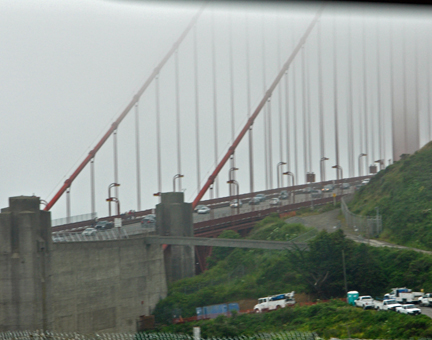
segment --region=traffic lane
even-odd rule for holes
[[[423,314],[431,318],[432,318],[432,308],[428,307],[424,307],[418,306],[419,309],[420,307],[422,314]]]
[[[208,221],[208,220],[226,217],[237,214],[237,208],[232,208],[228,206],[224,207],[213,209],[207,214],[203,214],[193,213],[193,223],[197,222]],[[239,214],[245,213],[267,209],[274,206],[270,205],[270,199],[267,200],[256,205],[248,205],[249,200],[243,200],[243,205],[239,209]],[[284,200],[280,200],[280,206],[284,206],[289,204],[298,203],[304,202],[312,200],[311,194],[301,192],[294,195],[296,196],[291,195],[289,199]],[[330,193],[324,193],[320,198],[332,197],[333,193],[329,192]]]

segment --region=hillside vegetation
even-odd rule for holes
[[[353,213],[365,215],[375,215],[377,206],[383,218],[383,232],[380,238],[399,244],[428,250],[432,250],[432,141],[412,155],[406,156],[375,175],[367,186],[362,187],[348,206]]]
[[[322,231],[313,239],[309,241],[309,252],[296,249],[288,251],[271,251],[251,249],[214,248],[211,261],[211,268],[201,275],[178,281],[169,286],[168,297],[159,302],[154,312],[157,322],[161,324],[169,324],[174,316],[190,317],[196,315],[196,308],[209,305],[251,299],[256,300],[260,297],[293,291],[308,295],[311,300],[345,297],[344,279],[342,261],[342,253],[345,257],[347,282],[348,290],[357,290],[362,294],[369,294],[375,297],[381,296],[392,288],[406,286],[416,290],[432,291],[432,257],[426,254],[405,250],[370,247],[364,244],[357,244],[346,238],[341,229],[331,233]],[[250,237],[262,239],[289,240],[309,230],[301,224],[287,224],[276,215],[271,215],[256,225]],[[264,318],[262,323],[254,319],[257,323],[255,329],[262,331],[268,330]],[[303,329],[301,323],[294,322],[285,326],[291,329]],[[221,237],[239,237],[234,232],[228,232]],[[238,329],[239,335],[243,331]]]

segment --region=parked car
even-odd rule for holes
[[[403,305],[401,306],[396,308],[396,312],[403,314],[413,315],[417,315],[421,314],[421,310],[414,305],[413,304],[409,304],[407,305]]]
[[[276,206],[280,205],[280,201],[279,198],[272,198],[270,201],[270,205],[272,206]]]
[[[289,194],[288,192],[284,190],[285,191],[281,191],[279,195],[279,199],[282,200],[287,199],[289,198]]]
[[[249,204],[250,205],[256,205],[260,204],[261,200],[259,198],[255,197],[254,197],[250,199]]]
[[[99,230],[105,230],[110,229],[114,227],[114,223],[109,221],[99,221],[95,224],[94,229]]]
[[[264,202],[267,198],[265,194],[258,194],[254,197],[257,198],[260,200],[260,202]]]
[[[355,305],[364,309],[373,309],[375,308],[374,299],[370,296],[361,296],[355,301]]]
[[[86,228],[82,233],[83,236],[92,236],[96,235],[97,231],[95,228],[88,227],[90,228]]]
[[[328,184],[326,185],[322,188],[322,192],[332,192],[334,190],[335,186],[332,184]]]
[[[204,205],[205,206],[203,206],[199,209],[198,209],[197,213],[200,214],[208,214],[211,210],[210,208]]]
[[[242,207],[243,204],[241,200],[234,199],[234,201],[233,199],[230,203],[230,207],[232,208],[235,208]]]
[[[431,306],[432,304],[432,293],[427,293],[418,299],[420,305],[423,306]]]

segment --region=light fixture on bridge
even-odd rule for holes
[[[176,174],[173,178],[173,192],[176,192],[175,184],[175,180],[178,178],[181,178],[185,176],[182,174]]]
[[[111,183],[108,188],[108,197],[111,198],[112,198],[111,193],[111,188],[115,187],[119,187],[121,185],[118,183],[113,182],[115,183]],[[109,205],[109,216],[111,216],[111,201],[108,201],[108,198],[107,200]]]
[[[367,154],[365,153],[361,153],[358,158],[358,165],[359,169],[358,170],[359,172],[359,176],[362,176],[361,165],[361,157],[367,156]]]
[[[120,203],[118,199],[119,198],[114,197],[110,197],[105,200],[110,203],[113,202],[117,203],[117,215],[120,216]],[[111,212],[110,215],[111,217]]]
[[[287,163],[282,161],[277,164],[277,187],[279,188],[281,187],[281,183],[283,183],[283,179],[280,173],[280,168],[282,165],[286,165]]]
[[[326,157],[322,157],[320,160],[320,175],[321,181],[325,181],[325,169],[323,163],[325,161],[330,159]]]
[[[239,184],[236,180],[232,179],[228,180],[227,183],[231,185],[231,184],[235,184],[237,188],[237,214],[239,214],[240,203],[239,194]]]
[[[341,166],[339,165],[335,165],[331,167],[337,169],[337,176],[338,178],[336,179],[339,179],[339,169],[340,171],[340,175],[341,173],[340,179],[343,179],[343,171]]]

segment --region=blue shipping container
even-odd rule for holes
[[[206,319],[210,318],[211,319],[215,318],[220,315],[226,315],[226,316],[230,315],[230,311],[234,310],[239,311],[239,307],[238,303],[232,303],[228,304],[223,304],[206,306],[202,307],[198,307],[196,308],[197,318],[198,320],[202,319]]]

